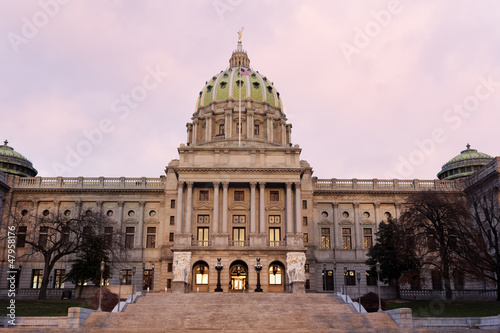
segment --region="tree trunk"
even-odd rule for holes
[[[47,299],[46,298],[46,294],[49,282],[50,270],[50,258],[45,258],[45,262],[44,266],[43,275],[41,286],[39,292],[38,299],[43,300]]]
[[[451,279],[450,278],[449,265],[447,259],[448,258],[443,258],[444,262],[443,267],[443,278],[445,286],[445,290],[446,298],[447,301],[451,301],[452,299]]]

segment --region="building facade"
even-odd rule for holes
[[[5,235],[17,216],[28,213],[36,218],[47,214],[76,216],[88,210],[102,212],[107,218],[106,233],[112,234],[120,230],[130,251],[125,260],[114,265],[109,284],[116,285],[121,281],[158,291],[189,292],[260,292],[340,291],[347,285],[347,292],[357,295],[357,284],[361,284],[362,292],[376,291],[376,279],[369,275],[365,262],[368,249],[374,244],[379,223],[400,216],[406,196],[415,191],[432,190],[458,191],[455,180],[440,180],[316,179],[309,163],[300,159],[301,147],[291,144],[291,127],[283,111],[280,94],[268,78],[250,67],[250,62],[240,40],[229,61],[229,67],[208,80],[197,98],[196,110],[187,126],[187,142],[178,148],[179,158],[171,161],[160,178],[143,178],[34,177],[36,170],[28,168],[21,174],[4,169],[0,173],[0,202],[2,231]],[[18,288],[36,293],[43,274],[43,263],[39,257],[24,258],[29,249],[17,243],[16,284]],[[70,269],[73,257],[65,257],[58,262],[50,276],[50,288],[54,290],[74,287],[63,279]],[[498,182],[498,159],[481,154],[481,160],[491,175],[481,178],[482,183],[492,177]],[[0,274],[0,289],[7,290],[8,252],[5,239],[2,248],[2,268]],[[27,223],[22,230],[27,238],[37,233]],[[422,288],[431,288],[431,279],[422,281]],[[3,151],[14,152],[5,142]]]

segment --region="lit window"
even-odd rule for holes
[[[32,272],[32,288],[35,289],[40,289],[41,287],[42,280],[43,276],[43,269],[33,269]]]
[[[330,229],[328,228],[321,228],[321,249],[330,249]]]
[[[363,228],[364,240],[364,247],[365,249],[369,249],[373,246],[372,229],[370,228]]]
[[[209,246],[209,228],[207,227],[198,227],[198,245],[201,246]]]
[[[308,233],[304,233],[303,236],[303,241],[304,243],[308,243]]]
[[[126,269],[122,271],[122,275],[121,284],[124,285],[131,285],[132,279],[132,269]]]
[[[195,284],[198,285],[207,285],[208,283],[208,266],[207,266],[203,264],[199,264],[195,269]]]
[[[56,289],[60,289],[64,288],[65,269],[55,269],[54,278],[54,288]]]
[[[270,246],[279,246],[281,238],[280,237],[280,228],[278,227],[273,227],[269,229],[269,236]]]
[[[356,279],[355,270],[348,270],[346,274],[347,274],[346,278],[347,282],[346,280],[347,285],[350,285],[355,286],[356,284]]]
[[[271,265],[269,269],[269,284],[272,285],[281,285],[282,283],[282,271],[279,265]]]
[[[342,228],[342,233],[343,249],[352,249],[351,234],[351,228]]]

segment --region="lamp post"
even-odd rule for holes
[[[357,272],[357,276],[358,290],[358,297],[359,311],[357,312],[361,313],[361,302],[360,285],[360,272]]]
[[[105,266],[105,264],[103,260],[102,260],[100,264],[100,283],[99,300],[99,305],[97,311],[102,311],[101,305],[102,297],[102,287],[103,273]]]
[[[326,263],[323,263],[323,275],[324,289],[325,294],[326,292]]]
[[[261,292],[264,290],[261,288],[260,279],[260,273],[263,267],[260,262],[260,258],[257,258],[256,261],[256,265],[254,266],[257,273],[257,285],[255,291],[256,292]]]
[[[220,275],[222,268],[223,270],[223,266],[221,263],[221,258],[217,258],[217,263],[215,266],[216,269],[218,274],[217,275],[217,286],[215,290],[215,292],[222,292],[223,290],[221,287],[220,279]]]
[[[136,266],[132,267],[132,284],[133,286],[132,291],[132,295],[134,295],[136,290],[135,280],[134,279],[136,271],[136,267],[134,267]]]
[[[347,267],[348,266],[344,265],[344,295],[347,295]]]
[[[153,269],[151,281],[151,290],[152,292],[155,284],[155,265],[154,261],[152,265],[151,263],[151,265]]]
[[[379,262],[377,260],[376,265],[377,279],[378,295],[379,307],[378,312],[380,312],[382,311],[381,306],[380,286],[380,278],[381,266]]]
[[[334,290],[336,293],[336,272],[337,264],[335,260],[333,264],[334,272]]]

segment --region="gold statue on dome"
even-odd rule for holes
[[[243,26],[238,32],[238,43],[241,43],[241,39],[242,33],[244,29]]]

